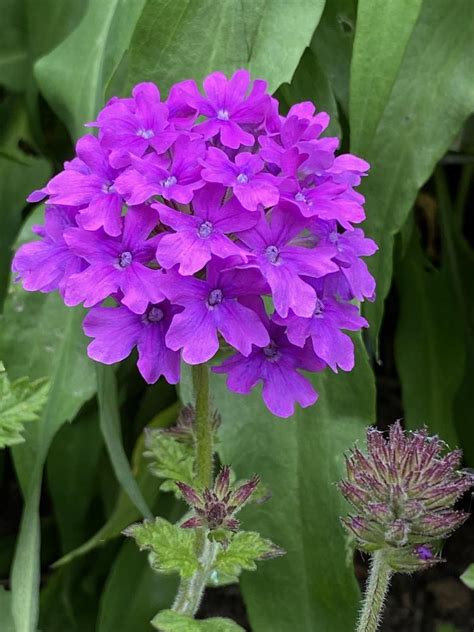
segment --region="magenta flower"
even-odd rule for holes
[[[160,238],[156,254],[158,262],[167,269],[179,264],[178,273],[185,275],[191,275],[199,271],[211,260],[213,255],[221,259],[237,255],[246,262],[245,251],[234,242],[228,235],[232,233],[236,234],[256,224],[258,217],[244,209],[234,197],[224,204],[225,190],[221,185],[208,185],[196,193],[193,199],[193,216],[172,209],[162,204],[152,205],[158,212],[162,223],[174,229],[175,233],[165,233]]]
[[[206,181],[220,183],[232,189],[236,197],[244,208],[254,212],[261,205],[265,208],[273,206],[279,201],[279,192],[276,178],[270,174],[263,172],[265,162],[258,156],[245,151],[237,155],[234,164],[222,150],[212,147],[208,151],[202,172],[202,176]]]
[[[116,187],[130,205],[140,204],[157,195],[161,196],[166,200],[173,200],[180,203],[187,204],[192,200],[194,191],[204,185],[200,175],[200,166],[197,161],[204,155],[204,146],[201,140],[193,140],[181,134],[173,145],[173,157],[170,163],[167,159],[150,153],[146,158],[131,157],[132,168],[124,172],[116,181]]]
[[[253,344],[263,348],[269,341],[267,330],[256,313],[241,303],[238,299],[262,292],[264,284],[256,271],[232,269],[222,271],[217,268],[208,268],[207,281],[190,277],[170,276],[165,292],[172,302],[184,307],[184,311],[175,316],[166,338],[167,345],[174,350],[182,349],[183,359],[189,364],[193,365],[205,362],[212,358],[219,348],[218,333],[232,346],[245,356],[251,353]]]
[[[106,152],[95,137],[87,134],[76,143],[76,150],[79,160],[72,162],[67,168],[52,179],[44,191],[49,197],[49,203],[56,205],[63,205],[80,207],[80,214],[77,220],[78,224],[88,230],[96,230],[103,227],[106,233],[113,236],[119,235],[122,229],[122,222],[121,213],[123,201],[121,196],[115,189],[114,182],[118,172],[109,165]]]
[[[43,188],[30,194],[29,201],[36,202],[46,198],[45,227],[34,227],[39,240],[21,247],[12,262],[15,275],[28,290],[47,292],[58,289],[67,305],[83,304],[90,311],[83,325],[92,340],[88,353],[99,362],[112,363],[127,357],[135,346],[138,351],[138,368],[148,383],[162,376],[171,383],[177,383],[179,360],[193,365],[211,360],[221,349],[234,351],[215,371],[228,374],[229,389],[246,394],[262,381],[264,402],[275,415],[291,416],[296,403],[309,407],[318,396],[301,370],[350,370],[354,363],[353,345],[345,330],[356,331],[367,324],[352,301],[375,298],[375,282],[362,258],[373,254],[378,247],[357,226],[364,218],[364,198],[356,190],[370,165],[353,154],[336,155],[339,139],[321,136],[329,124],[329,116],[309,102],[292,105],[286,117],[280,114],[278,101],[267,93],[265,81],[251,81],[247,70],[239,70],[229,79],[217,71],[205,79],[203,95],[191,79],[175,84],[162,102],[158,88],[152,83],[139,83],[128,98],[112,97],[90,126],[98,128],[98,139],[88,133],[76,144],[77,155]]]
[[[72,251],[90,264],[84,271],[69,277],[65,292],[65,302],[69,307],[83,302],[85,307],[91,307],[120,290],[123,294],[122,303],[138,314],[143,313],[150,302],[155,303],[162,301],[164,296],[160,288],[162,273],[158,270],[151,269],[146,265],[153,259],[156,246],[156,239],[146,239],[157,222],[156,212],[147,208],[136,208],[130,210],[125,219],[123,235],[119,238],[113,238],[97,232],[93,233],[75,228],[67,230],[64,235],[65,240]]]
[[[333,246],[319,246],[311,249],[298,244],[295,238],[302,233],[305,226],[303,219],[282,206],[274,207],[270,216],[262,215],[258,224],[250,230],[240,233],[239,237],[248,248],[253,257],[248,264],[259,268],[271,288],[275,309],[280,316],[286,317],[290,308],[296,315],[307,317],[311,316],[316,306],[316,294],[313,288],[303,277],[321,277],[338,269],[332,258],[337,253]]]
[[[116,307],[93,307],[84,320],[84,331],[87,336],[95,338],[88,346],[88,355],[93,359],[106,364],[112,364],[120,361],[129,356],[135,346],[138,351],[138,369],[148,383],[154,383],[163,375],[168,382],[172,384],[178,383],[180,374],[180,355],[167,347],[165,343],[165,337],[174,314],[180,311],[178,307],[170,305],[168,300],[160,303],[149,305],[143,314],[137,314],[131,311],[124,305]]]
[[[368,326],[367,321],[361,316],[357,307],[350,303],[338,300],[330,292],[327,296],[320,284],[316,288],[317,294],[316,307],[311,317],[303,318],[291,313],[284,319],[275,314],[274,321],[287,327],[287,335],[290,342],[300,347],[304,346],[309,337],[311,339],[314,351],[333,371],[337,373],[338,367],[345,371],[350,371],[354,366],[354,345],[350,337],[340,330],[356,331]]]
[[[304,408],[316,403],[318,395],[308,379],[300,374],[301,369],[309,371],[320,371],[325,367],[324,363],[316,357],[311,348],[307,345],[302,349],[291,344],[286,337],[284,328],[268,321],[266,323],[270,342],[263,348],[254,348],[251,354],[247,357],[239,353],[230,357],[220,365],[212,368],[215,373],[227,373],[227,385],[230,390],[242,394],[248,394],[259,382],[263,383],[262,394],[263,400],[268,409],[275,415],[286,418],[294,414],[295,402]]]
[[[115,100],[106,106],[99,115],[97,121],[88,125],[100,127],[101,135],[101,143],[104,148],[110,151],[110,162],[113,167],[120,168],[130,164],[130,154],[140,157],[150,148],[161,154],[171,146],[179,134],[168,123],[168,109],[166,105],[160,102],[160,95],[156,86],[150,82],[136,85],[132,91],[133,99],[127,100]]]
[[[48,206],[45,212],[45,226],[33,226],[33,230],[43,239],[22,245],[16,254],[12,267],[17,279],[22,278],[25,290],[32,291],[50,292],[59,289],[60,293],[64,295],[65,284],[71,275],[82,271],[87,264],[71,251],[64,239],[64,231],[77,225],[75,221],[76,210],[70,207]]]
[[[242,145],[251,146],[256,142],[253,134],[245,130],[249,127],[255,126],[263,121],[269,104],[269,97],[266,93],[266,81],[256,80],[249,95],[247,95],[250,84],[250,76],[247,70],[239,70],[234,73],[233,77],[229,80],[220,72],[211,73],[204,81],[204,89],[206,97],[201,96],[194,81],[187,84],[187,90],[182,92],[182,99],[187,105],[197,109],[200,115],[205,116],[206,120],[198,124],[194,129],[202,135],[205,141],[218,135],[222,144],[227,147],[237,149]]]

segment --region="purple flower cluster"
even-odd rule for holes
[[[320,136],[330,123],[328,115],[307,102],[294,105],[285,117],[278,113],[278,102],[267,93],[264,80],[251,81],[247,70],[237,70],[230,80],[218,71],[205,78],[203,95],[192,80],[175,84],[164,102],[155,84],[137,84],[130,98],[112,98],[89,127],[98,127],[98,137],[89,134],[78,140],[75,158],[41,190],[30,194],[31,203],[46,199],[45,224],[34,229],[41,239],[20,247],[12,267],[26,290],[47,292],[59,290],[67,306],[82,304],[90,310],[84,321],[85,334],[93,339],[88,350],[91,358],[107,364],[121,361],[137,347],[139,371],[150,384],[163,375],[169,383],[178,383],[181,358],[190,365],[211,361],[224,340],[235,352],[213,371],[226,374],[229,389],[246,394],[262,381],[264,402],[275,415],[286,417],[294,412],[295,401],[305,408],[316,401],[317,394],[301,370],[351,370],[354,364],[353,344],[343,330],[355,331],[367,325],[352,300],[374,299],[375,282],[361,257],[373,254],[377,246],[355,225],[364,219],[363,196],[354,190],[370,168],[366,162],[348,153],[335,157],[339,139]]]

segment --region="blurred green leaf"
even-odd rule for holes
[[[177,577],[156,573],[151,569],[146,556],[139,552],[134,542],[129,541],[123,544],[108,577],[101,599],[97,632],[149,632],[151,628],[150,621],[157,611],[170,607],[177,589]]]
[[[348,115],[349,105],[349,89],[350,67],[355,28],[357,0],[331,0],[325,3],[324,11],[311,43],[311,48],[329,81],[336,96],[344,112]]]
[[[386,106],[399,71],[406,48],[421,9],[422,0],[359,0],[357,7],[357,22],[351,68],[350,111],[351,143],[354,150],[362,155],[370,148],[372,139]]]
[[[60,534],[63,553],[70,551],[81,544],[91,534],[91,527],[87,524],[88,512],[93,498],[97,493],[97,470],[103,445],[97,416],[97,412],[95,408],[79,415],[72,424],[63,426],[55,437],[50,448],[46,464],[49,490],[53,504],[56,523]]]
[[[317,111],[325,111],[329,113],[331,117],[331,122],[329,128],[325,131],[325,135],[341,135],[341,131],[338,120],[338,109],[333,90],[322,68],[313,52],[309,48],[305,50],[291,82],[291,84],[283,84],[276,95],[281,103],[285,103],[288,109],[294,103],[305,101],[311,101],[316,105]]]
[[[97,379],[97,389],[99,405],[99,414],[100,426],[115,474],[123,489],[131,501],[144,517],[152,518],[152,514],[131,471],[130,466],[123,445],[117,394],[117,387],[114,368],[97,363],[95,367]]]
[[[103,106],[106,85],[114,72],[124,52],[128,47],[134,27],[143,7],[145,0],[89,0],[86,13],[79,25],[68,37],[48,54],[40,59],[35,66],[35,75],[41,90],[54,110],[67,126],[74,139],[84,134],[83,124],[94,119],[99,109]]]
[[[231,620],[222,618],[213,618],[201,620],[195,620],[190,617],[175,612],[171,610],[166,610],[161,612],[153,619],[152,623],[155,628],[162,632],[243,632],[244,629]]]
[[[5,590],[3,586],[0,586],[0,629],[4,632],[15,632],[14,622],[11,613],[11,593]]]
[[[239,2],[215,2],[211,0],[148,0],[132,38],[128,63],[129,87],[138,81],[154,81],[164,93],[177,81],[192,78],[200,82],[210,71],[219,70],[229,74],[241,67],[247,67],[254,77],[261,77],[269,82],[270,91],[274,91],[280,84],[290,81],[305,48],[309,43],[320,18],[324,5],[324,0],[294,0],[290,3],[277,1],[270,4],[264,0],[243,0]]]
[[[22,211],[26,204],[26,197],[34,189],[42,186],[51,173],[49,162],[43,159],[27,157],[25,165],[17,161],[0,156],[0,189],[2,196],[2,204],[0,215],[2,226],[0,233],[0,309],[7,289],[12,255],[12,246],[22,222]]]
[[[371,163],[372,167],[369,177],[364,180],[361,191],[366,197],[367,221],[364,228],[368,235],[377,241],[380,250],[369,261],[369,265],[377,280],[377,299],[374,304],[364,304],[364,310],[371,323],[371,335],[376,337],[380,326],[383,310],[383,303],[391,284],[394,236],[402,227],[413,204],[418,190],[429,177],[436,163],[444,154],[466,118],[474,109],[474,84],[469,78],[474,50],[474,40],[471,26],[474,19],[474,4],[469,0],[450,3],[443,0],[431,0],[424,3],[418,20],[410,39],[394,85],[369,148],[364,151],[363,157]],[[365,83],[358,88],[354,80],[350,89],[365,91],[367,78],[359,74],[359,80]],[[358,146],[350,146],[353,151],[358,152]]]
[[[0,83],[13,90],[22,90],[27,79],[27,71],[29,64],[26,41],[27,41],[27,34],[24,27],[25,15],[25,8],[22,0],[4,0],[2,4],[2,24],[0,42]]]
[[[465,349],[462,323],[456,306],[451,280],[446,268],[436,269],[423,254],[419,242],[419,232],[415,231],[411,244],[405,257],[397,265],[396,279],[400,300],[400,310],[395,341],[395,356],[401,382],[406,425],[413,429],[426,424],[433,433],[437,433],[453,448],[459,446],[453,411],[454,399],[463,378],[465,355]]]
[[[27,377],[19,379],[12,383],[9,380],[3,365],[0,360],[0,448],[24,442],[24,423],[31,421],[38,421],[40,413],[47,399],[49,387],[48,380],[42,379],[31,382]]]
[[[132,525],[125,530],[126,535],[134,538],[138,547],[150,551],[150,563],[155,571],[159,571],[164,573],[177,572],[184,578],[190,578],[198,567],[199,563],[195,554],[195,534],[194,530],[183,529],[177,525],[173,524],[162,518],[157,517],[152,521],[146,521]]]
[[[223,421],[220,433],[220,455],[223,462],[231,463],[240,477],[248,477],[257,472],[274,493],[267,505],[248,505],[242,512],[241,519],[245,528],[250,528],[269,538],[287,551],[287,555],[259,567],[258,573],[243,574],[241,583],[252,627],[255,632],[268,632],[278,620],[278,632],[306,632],[353,629],[357,614],[359,595],[351,564],[347,565],[344,534],[338,519],[345,512],[343,501],[334,483],[342,478],[344,473],[343,453],[355,440],[363,438],[365,427],[374,422],[374,380],[359,338],[357,342],[357,364],[353,373],[334,375],[328,371],[310,377],[320,395],[318,403],[313,407],[298,411],[291,420],[283,421],[272,416],[264,406],[258,392],[246,397],[229,392],[222,377],[212,376],[212,394]]]
[[[464,572],[460,577],[460,578],[466,586],[473,590],[474,590],[474,564],[470,564]]]
[[[69,563],[76,557],[83,555],[96,547],[101,545],[111,538],[116,537],[129,525],[140,518],[140,514],[123,490],[121,490],[114,509],[109,519],[97,533],[86,542],[57,561],[53,566],[58,567]],[[148,463],[144,457],[144,437],[142,433],[137,441],[132,456],[132,470],[136,478],[139,487],[150,508],[154,506],[159,494],[159,490],[156,480],[150,471]],[[168,426],[176,419],[178,412],[177,402],[157,415],[149,425],[150,429]]]

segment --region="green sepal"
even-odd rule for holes
[[[170,523],[162,518],[158,517],[153,521],[146,521],[132,525],[125,530],[124,534],[134,538],[140,549],[150,550],[150,563],[153,569],[159,572],[167,573],[178,572],[182,578],[190,578],[199,566],[195,551],[195,535],[193,530],[186,530]]]
[[[202,620],[195,620],[185,615],[177,613],[171,610],[164,610],[154,617],[151,623],[155,628],[161,632],[243,632],[244,629],[233,621],[225,618],[213,618]]]
[[[22,435],[25,422],[39,420],[39,413],[46,402],[49,389],[49,381],[45,379],[31,381],[26,377],[10,382],[2,362],[0,362],[0,448],[21,443],[25,440]]]
[[[254,532],[243,531],[237,533],[226,547],[221,549],[217,554],[213,569],[231,576],[239,576],[242,570],[257,570],[256,561],[269,559],[283,555],[285,552],[269,540],[262,537],[258,533]]]

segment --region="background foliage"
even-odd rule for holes
[[[370,160],[373,169],[361,189],[367,199],[367,233],[381,248],[370,264],[378,283],[377,301],[366,309],[372,327],[365,345],[358,339],[357,368],[350,374],[313,376],[320,402],[286,422],[274,420],[256,396],[240,397],[225,392],[222,378],[214,376],[215,401],[223,417],[218,453],[243,478],[258,471],[274,496],[269,504],[243,512],[244,524],[286,548],[288,555],[243,576],[241,585],[252,629],[257,632],[351,631],[357,613],[358,589],[338,517],[344,506],[333,484],[342,474],[342,452],[363,434],[364,426],[375,422],[375,370],[380,401],[389,395],[391,380],[400,378],[405,422],[412,427],[424,424],[465,451],[468,464],[474,465],[474,444],[470,409],[474,359],[472,219],[465,214],[473,169],[474,141],[472,124],[463,125],[474,110],[474,83],[468,75],[474,60],[474,5],[471,0],[224,0],[62,0],[3,0],[0,51],[0,190],[2,195],[0,245],[0,356],[12,385],[28,377],[47,401],[38,420],[26,401],[20,416],[26,441],[0,453],[1,500],[0,521],[0,578],[8,590],[0,591],[0,630],[15,632],[85,632],[144,632],[157,611],[170,605],[176,582],[151,572],[145,555],[118,534],[130,523],[153,513],[171,520],[183,511],[171,494],[159,490],[142,457],[144,425],[167,426],[177,416],[176,392],[163,382],[146,389],[130,361],[116,370],[94,366],[86,357],[81,308],[67,309],[55,295],[28,294],[7,281],[14,246],[29,238],[31,225],[41,217],[42,209],[24,206],[27,193],[40,186],[72,153],[72,145],[109,95],[125,95],[137,81],[154,80],[164,94],[172,83],[190,77],[200,80],[211,71],[246,67],[267,80],[285,108],[300,100],[312,100],[332,115],[331,133],[342,134],[342,146]],[[9,431],[0,415],[0,438]]]

